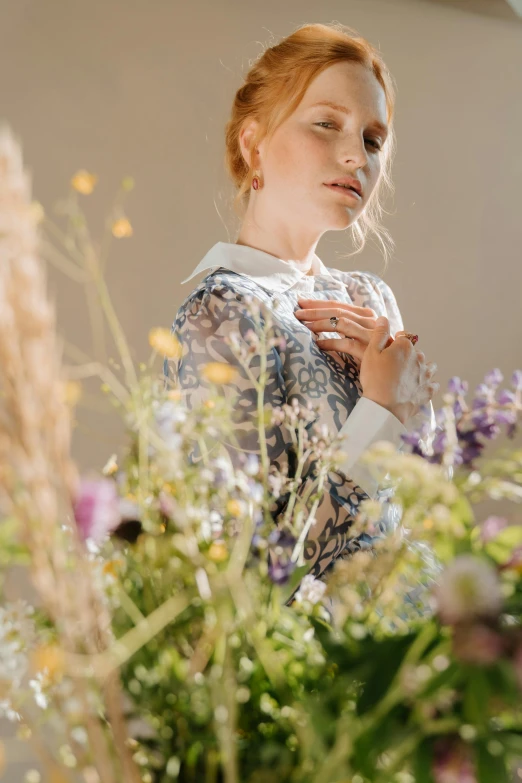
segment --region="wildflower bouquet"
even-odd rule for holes
[[[505,423],[513,438],[522,404],[522,372],[514,372],[510,390],[498,391],[503,379],[498,370],[488,374],[468,407],[465,383],[454,377],[437,415],[438,433],[428,453],[423,450],[422,430],[408,436],[411,453],[397,453],[387,442],[374,445],[364,460],[394,488],[393,505],[401,524],[382,535],[383,501],[364,501],[354,534],[371,536],[371,546],[339,560],[322,581],[308,575],[302,549],[328,474],[342,461],[342,441],[319,424],[319,407],[291,404],[259,417],[260,459],[250,456],[234,467],[222,442],[235,438],[230,405],[219,392],[235,370],[215,362],[204,368],[210,394],[199,409],[187,410],[179,387],[153,370],[156,357],[177,358],[180,348],[173,334],[160,328],[151,331],[152,360],[136,368],[102,276],[109,239],[99,249],[90,237],[77,195],[91,193],[96,179],[86,171],[76,174],[69,199],[61,205],[68,227],[64,231],[32,203],[19,146],[6,128],[0,135],[0,397],[2,604],[0,615],[0,710],[16,727],[19,740],[33,743],[49,780],[91,783],[193,781],[257,782],[422,783],[509,781],[509,770],[522,754],[522,528],[520,517],[477,519],[473,506],[485,498],[519,502],[522,495],[522,450],[514,448],[485,460],[482,450]],[[92,284],[119,355],[119,369],[89,358],[79,365],[62,366],[53,310],[45,292],[44,255],[80,282]],[[127,444],[112,455],[98,475],[80,476],[69,454],[74,406],[81,397],[78,379],[97,374],[127,426]],[[316,459],[317,486],[308,498],[297,498],[297,481],[269,465],[263,446],[266,428],[273,420],[288,430],[295,447],[298,477],[307,459]],[[246,372],[254,354],[261,363],[258,411],[263,411],[264,356],[278,340],[267,311],[247,303],[257,329],[230,345]],[[133,185],[127,178],[108,222],[109,238],[132,235],[121,198]],[[31,601],[16,594],[12,568],[30,579]],[[284,497],[284,523],[275,529],[273,511]],[[43,779],[35,769],[27,781]]]

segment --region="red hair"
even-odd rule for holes
[[[380,153],[382,162],[380,177],[363,213],[350,228],[356,249],[353,255],[362,251],[371,232],[380,243],[387,263],[388,245],[393,248],[394,243],[389,233],[379,221],[384,211],[381,201],[384,185],[393,193],[394,189],[390,174],[391,164],[395,148],[395,137],[393,129],[393,114],[396,94],[393,79],[378,51],[354,30],[339,23],[331,24],[304,24],[278,43],[266,49],[251,66],[242,85],[235,94],[230,118],[225,127],[225,168],[237,189],[234,199],[234,210],[240,214],[244,213],[250,194],[252,171],[244,159],[239,142],[239,134],[244,122],[252,117],[259,122],[259,131],[252,140],[253,149],[264,138],[269,139],[277,129],[296,109],[313,79],[334,63],[345,61],[356,62],[371,70],[384,90],[389,134]]]

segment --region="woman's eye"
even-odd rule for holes
[[[365,140],[373,146],[375,150],[380,151],[382,149],[380,145],[377,141],[370,139]],[[320,121],[322,122],[315,123],[315,125],[320,126],[329,126],[333,127],[333,123],[331,123],[327,121]],[[329,129],[331,128],[327,128],[325,129]]]

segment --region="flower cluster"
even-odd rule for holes
[[[498,368],[487,373],[483,382],[477,386],[471,405],[467,404],[465,397],[468,390],[468,383],[455,376],[450,379],[444,399],[444,407],[436,413],[437,433],[433,441],[431,454],[426,454],[422,446],[423,439],[428,435],[429,423],[425,422],[420,428],[402,436],[403,440],[412,447],[412,453],[418,454],[435,463],[473,468],[477,459],[482,455],[485,445],[499,435],[501,425],[506,425],[506,433],[509,438],[513,438],[517,430],[517,418],[522,408],[522,370],[517,370],[512,374],[511,383],[512,389],[498,390],[504,378],[501,372]]]

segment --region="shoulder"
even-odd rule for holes
[[[187,296],[178,309],[174,323],[175,328],[183,326],[187,320],[199,317],[210,317],[214,320],[226,320],[241,316],[245,312],[249,299],[261,299],[264,292],[254,283],[245,277],[229,270],[223,269],[209,274],[198,283]]]
[[[390,320],[390,329],[393,335],[396,331],[403,330],[402,316],[394,293],[388,283],[374,273],[367,271],[343,271],[333,268],[328,268],[329,273],[345,285],[352,302],[356,305],[362,307],[370,307],[376,312],[377,316],[384,315]]]

